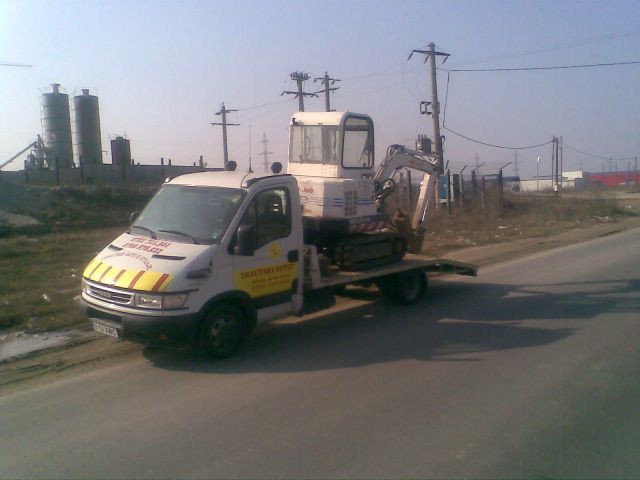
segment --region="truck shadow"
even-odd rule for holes
[[[593,318],[604,313],[640,313],[640,298],[632,293],[640,292],[640,281],[621,280],[564,284],[522,285],[479,284],[472,280],[459,281],[437,280],[431,282],[428,297],[421,303],[407,307],[397,307],[380,298],[376,290],[348,290],[346,295],[354,299],[372,301],[358,307],[313,317],[305,320],[289,319],[259,328],[239,353],[228,359],[214,361],[195,357],[191,352],[147,347],[142,354],[157,367],[172,370],[222,374],[268,372],[294,372],[346,368],[411,359],[426,361],[480,361],[474,353],[511,349],[527,348],[553,343],[572,335],[577,329],[572,321],[572,328],[562,328],[563,321]],[[558,327],[541,327],[532,325],[532,321],[551,320],[558,319]]]

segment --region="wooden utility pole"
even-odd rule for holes
[[[315,93],[304,92],[303,87],[304,82],[310,78],[309,74],[302,72],[294,72],[290,74],[290,78],[296,82],[297,86],[297,91],[282,91],[281,96],[285,94],[292,95],[298,98],[299,107],[299,111],[304,112],[304,97],[315,97],[319,96]]]
[[[268,156],[269,154],[273,154],[273,152],[268,151],[267,146],[269,140],[267,140],[266,135],[263,131],[263,136],[261,142],[260,142],[263,146],[263,148],[262,152],[257,154],[264,157],[263,161],[264,171],[265,173],[269,173],[269,165]]]
[[[436,56],[440,56],[444,57],[443,64],[450,55],[443,52],[439,52],[435,50],[435,45],[433,42],[428,45],[428,50],[419,50],[415,49],[409,54],[409,60],[415,52],[425,56],[425,63],[429,61],[431,88],[431,113],[426,108],[420,112],[432,116],[433,132],[433,143],[434,149],[433,153],[435,157],[439,172],[435,182],[436,199],[439,200],[440,190],[440,176],[444,171],[443,153],[442,140],[440,132],[439,117],[439,107],[437,87],[436,66]],[[435,201],[436,208],[438,209],[439,201]],[[429,106],[428,102],[423,102],[422,105]]]
[[[341,79],[336,79],[330,78],[326,71],[324,77],[314,78],[314,82],[318,81],[322,81],[323,85],[324,85],[324,89],[315,93],[324,93],[325,97],[325,111],[329,112],[331,111],[330,102],[330,92],[339,89],[339,87],[330,87],[330,85],[333,85]]]
[[[219,111],[214,114],[221,116],[221,122],[212,122],[211,125],[218,125],[222,126],[223,140],[223,149],[224,167],[227,171],[229,161],[228,156],[227,133],[227,126],[239,126],[239,124],[227,123],[226,116],[227,113],[236,111],[238,110],[232,109],[226,109],[223,101]]]

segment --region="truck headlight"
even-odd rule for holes
[[[135,305],[142,308],[159,309],[173,309],[182,308],[188,297],[187,293],[161,295],[149,294],[141,294],[139,293],[135,295]]]

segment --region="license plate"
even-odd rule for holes
[[[116,328],[105,326],[96,322],[93,322],[93,329],[97,332],[114,337],[118,338],[118,332]]]

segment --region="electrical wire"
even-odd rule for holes
[[[559,66],[537,67],[527,67],[505,68],[494,68],[472,69],[445,69],[441,67],[440,69],[451,72],[491,72],[514,71],[525,71],[548,70],[566,69],[587,68],[597,67],[618,66],[640,64],[640,61],[627,61],[625,62],[616,62],[602,63],[588,64],[566,65]]]
[[[617,158],[611,157],[607,157],[586,152],[583,151],[564,142],[563,141],[562,145],[578,153],[594,158],[602,160],[622,161],[629,160],[633,160],[637,157],[621,157]]]
[[[515,147],[511,146],[505,146],[493,144],[474,139],[459,133],[447,127],[443,126],[443,129],[460,137],[472,142],[491,147],[496,148],[514,150],[521,150],[537,148],[550,144],[554,141],[552,140],[540,144],[527,146],[519,146]]]
[[[449,89],[450,77],[450,72],[448,72],[447,75],[447,79],[445,95],[445,102],[443,112],[443,123],[442,125],[444,129],[446,122],[446,114],[448,98]]]
[[[267,103],[244,107],[235,109],[235,110],[240,111],[244,111],[253,110],[280,104],[291,102],[295,99],[292,98],[287,98],[285,99]]]

